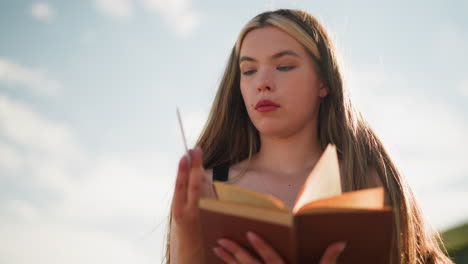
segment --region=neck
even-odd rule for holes
[[[261,146],[260,150],[254,157],[256,167],[263,170],[263,169],[289,175],[304,171],[310,171],[319,159],[323,151],[319,143],[317,132],[317,125],[314,124],[289,137],[273,137],[260,134]]]

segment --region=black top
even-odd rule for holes
[[[223,182],[228,180],[229,164],[224,164],[217,166],[213,167],[213,181],[223,181]]]

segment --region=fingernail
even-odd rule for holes
[[[253,232],[249,231],[248,231],[246,235],[249,240],[253,242],[256,241],[257,237]]]
[[[339,253],[342,253],[346,247],[346,243],[344,241],[341,245],[340,243],[340,247],[338,249]]]
[[[196,152],[200,150],[199,147],[193,147],[195,148],[191,148],[192,152]]]
[[[215,255],[220,256],[221,256],[221,248],[217,247],[215,247],[212,249],[215,254]]]
[[[217,243],[223,247],[227,247],[228,246],[228,242],[224,239],[220,239],[216,241],[219,242]]]
[[[185,159],[187,164],[187,166],[190,170],[191,164],[191,158],[189,153],[185,153],[185,156],[184,154],[183,159]]]
[[[190,156],[194,158],[197,156],[199,156],[200,150],[198,150],[193,148],[189,150]]]

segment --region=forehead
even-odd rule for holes
[[[266,56],[270,56],[280,51],[287,50],[291,50],[295,51],[299,55],[304,55],[305,51],[301,44],[295,39],[290,35],[284,31],[276,27],[268,26],[269,27],[258,28],[253,30],[246,34],[242,42],[240,49],[240,56],[259,57]]]

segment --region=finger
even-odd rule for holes
[[[183,156],[179,162],[178,171],[175,187],[173,199],[173,211],[175,218],[179,217],[186,203],[187,197],[188,175],[188,164],[187,157]]]
[[[338,258],[345,248],[346,247],[346,243],[344,242],[338,242],[329,246],[326,250],[321,259],[320,264],[335,264]]]
[[[221,247],[215,247],[214,249],[213,247],[213,252],[226,263],[231,264],[238,264],[234,257]]]
[[[188,181],[188,189],[187,206],[194,208],[198,206],[198,202],[200,195],[202,184],[203,175],[202,158],[202,151],[199,149],[193,149],[189,151],[191,159],[191,164],[190,173]]]
[[[190,165],[190,169],[195,169],[199,168],[202,164],[202,158],[203,154],[201,149],[199,147],[189,150],[189,153],[191,161]]]
[[[243,248],[236,243],[230,240],[226,239],[222,239],[218,240],[218,242],[219,246],[220,245],[232,255],[233,255],[236,260],[240,263],[245,264],[260,264],[260,262],[256,260],[252,255]]]
[[[257,235],[252,232],[247,232],[247,237],[249,241],[256,250],[262,258],[265,263],[278,264],[284,264],[284,262],[282,259],[273,248]]]

